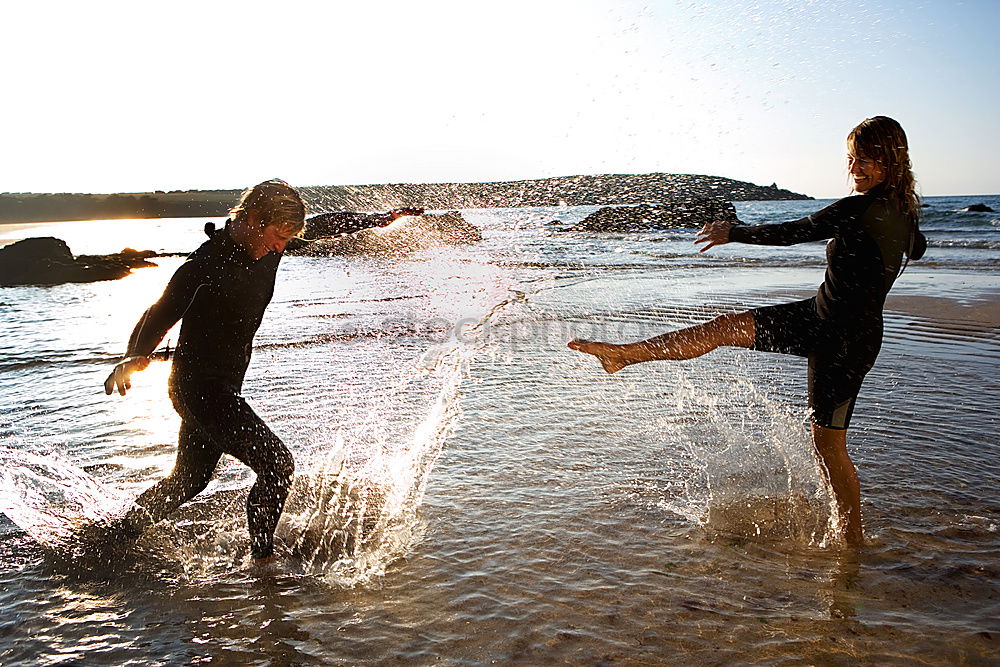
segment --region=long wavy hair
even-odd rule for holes
[[[854,155],[875,161],[881,166],[885,175],[884,185],[888,195],[917,226],[921,211],[921,203],[911,165],[906,134],[899,123],[893,119],[885,116],[876,116],[866,119],[852,129],[847,138],[848,149]]]
[[[302,230],[305,224],[305,207],[298,192],[286,182],[280,179],[270,179],[244,191],[238,204],[229,211],[231,221],[238,222],[245,218],[250,210],[258,211],[263,226],[275,225],[283,232],[295,234]]]

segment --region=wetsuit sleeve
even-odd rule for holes
[[[181,318],[195,297],[199,288],[206,282],[196,262],[188,260],[173,275],[159,300],[146,310],[137,323],[130,337],[126,357],[137,356],[149,356],[170,329]]]
[[[740,225],[731,227],[729,241],[751,244],[784,246],[832,238],[843,226],[852,222],[861,214],[870,202],[864,196],[855,196],[842,199],[807,217],[797,220],[776,224],[745,226]]]

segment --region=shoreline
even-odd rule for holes
[[[930,321],[966,322],[976,327],[995,328],[1000,337],[1000,288],[989,285],[970,285],[963,279],[979,273],[970,271],[952,272],[952,277],[965,293],[959,296],[952,285],[943,285],[925,292],[918,286],[901,289],[896,293],[890,292],[886,299],[883,311],[889,318],[895,315],[918,318]],[[736,292],[726,296],[730,299],[746,298],[746,308],[760,306],[751,298],[766,294],[768,303],[806,299],[816,295],[816,289],[778,289],[771,291],[754,289],[752,295]]]
[[[1000,288],[992,290],[983,290],[969,298],[935,295],[891,295],[887,298],[885,311],[905,316],[918,317],[922,319],[953,322],[958,321],[986,328],[997,328],[996,334],[1000,335]]]

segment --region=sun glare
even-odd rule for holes
[[[405,216],[402,216],[394,220],[389,224],[383,227],[378,227],[374,228],[375,233],[380,234],[391,232],[399,229],[410,221],[414,220],[416,216],[409,215]]]

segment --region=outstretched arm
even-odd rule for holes
[[[740,225],[731,227],[728,234],[728,241],[750,244],[784,246],[833,238],[841,229],[853,225],[871,204],[872,198],[865,195],[846,197],[833,203],[819,211],[801,219],[775,224],[751,225]]]
[[[402,217],[413,216],[420,216],[424,214],[424,209],[417,207],[402,207],[390,211],[384,214],[378,214],[379,218],[377,226],[382,227],[386,227]]]
[[[766,245],[790,245],[832,237],[836,231],[835,216],[825,215],[825,210],[803,219],[777,224],[747,226],[728,221],[714,221],[707,224],[700,230],[693,243],[703,245],[698,252],[704,252],[710,248],[732,242]]]

